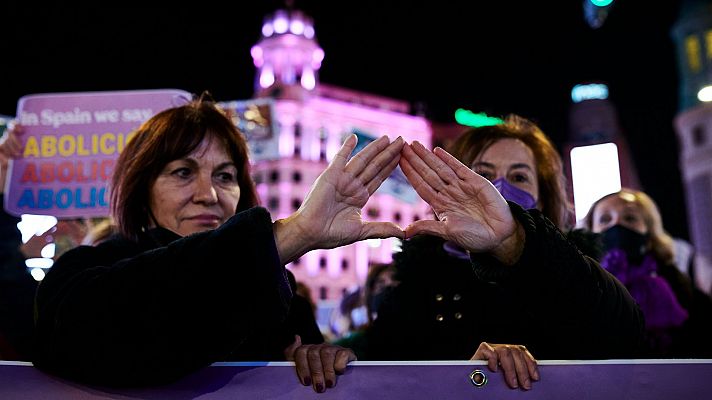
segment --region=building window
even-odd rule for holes
[[[379,210],[377,208],[373,207],[369,208],[368,207],[367,214],[368,216],[372,218],[377,218],[380,214]]]
[[[401,216],[400,212],[396,212],[394,215],[394,221],[397,222],[401,222],[402,218],[402,214]]]
[[[275,170],[271,171],[269,179],[271,184],[279,181],[280,177],[279,171],[278,170]]]
[[[327,265],[327,261],[325,257],[320,257],[319,262],[319,266],[321,269],[325,269]]]
[[[294,171],[292,175],[292,181],[295,183],[300,183],[302,179],[302,175],[300,171]]]
[[[292,199],[292,209],[296,211],[300,206],[302,201],[301,202],[301,199],[294,198],[296,199]]]
[[[421,219],[420,218],[419,215],[415,214],[413,217],[413,221],[417,221]]]
[[[703,146],[707,143],[706,133],[704,127],[699,125],[694,127],[692,131],[693,145],[697,147],[698,146]]]
[[[341,263],[341,267],[342,271],[344,271],[348,270],[349,266],[349,261],[346,259],[342,259]]]
[[[328,288],[323,286],[322,285],[319,289],[319,296],[320,300],[326,300],[328,297]]]
[[[296,138],[300,138],[301,136],[301,125],[298,121],[294,126],[294,137]]]
[[[270,197],[268,201],[268,208],[273,211],[278,209],[279,207],[279,198],[277,197]]]

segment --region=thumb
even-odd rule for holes
[[[286,361],[294,361],[294,354],[297,348],[299,348],[302,344],[301,339],[299,335],[295,335],[295,339],[293,343],[291,344],[284,350],[284,354]]]
[[[402,239],[405,237],[405,233],[402,228],[394,223],[390,222],[365,222],[363,228],[363,235],[365,236],[360,239],[385,238],[396,237]]]
[[[405,238],[410,238],[416,235],[421,234],[426,234],[433,235],[445,238],[443,231],[443,227],[442,222],[433,220],[420,220],[414,222],[406,227],[405,234]]]

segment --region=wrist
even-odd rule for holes
[[[286,218],[273,221],[273,230],[275,239],[275,243],[279,254],[280,260],[283,265],[288,264],[314,248],[311,243],[312,236],[300,226],[300,218],[298,214],[293,214]]]
[[[525,231],[522,225],[515,219],[516,226],[511,235],[507,237],[497,246],[490,251],[491,255],[504,265],[509,266],[516,264],[519,260],[524,250],[524,247],[526,235]]]

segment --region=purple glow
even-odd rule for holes
[[[279,16],[274,19],[273,24],[274,30],[277,34],[281,34],[286,33],[288,29],[289,23],[286,17],[282,16]]]
[[[324,58],[325,55],[324,50],[318,47],[313,51],[312,56],[312,65],[315,70],[319,69]]]
[[[262,33],[264,37],[270,37],[274,33],[274,29],[271,23],[267,22],[262,27]]]
[[[312,25],[311,24],[307,24],[304,28],[304,36],[308,39],[310,39],[314,38],[315,32],[315,31]]]
[[[316,85],[316,81],[314,73],[311,69],[305,68],[302,73],[301,80],[301,86],[308,90],[312,90],[314,89]]]
[[[255,67],[259,68],[264,64],[263,51],[262,47],[256,45],[251,48],[251,56],[252,56]]]
[[[296,19],[291,21],[289,29],[292,33],[296,35],[300,35],[304,32],[305,28],[304,22],[302,20]]]
[[[260,75],[259,83],[262,88],[267,88],[271,86],[275,81],[275,77],[274,75],[271,67],[267,65],[265,65],[262,69]]]

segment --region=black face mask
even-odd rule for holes
[[[626,254],[629,262],[636,264],[640,263],[647,250],[647,246],[649,239],[649,234],[641,234],[635,231],[620,225],[616,225],[600,233],[601,234],[605,250],[619,249],[623,250]]]

